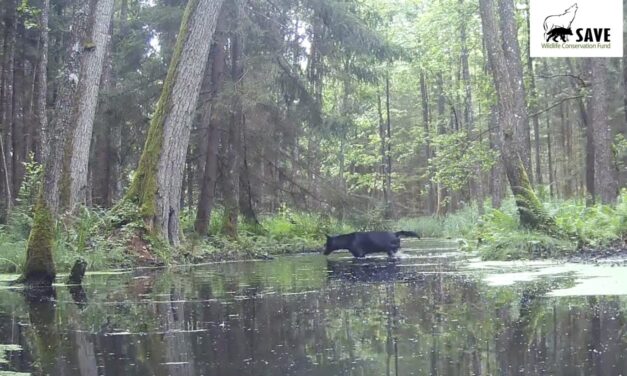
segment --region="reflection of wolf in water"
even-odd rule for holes
[[[340,261],[328,260],[327,265],[328,275],[330,279],[334,279],[366,283],[389,282],[396,281],[399,277],[400,267],[397,261],[386,259],[369,259],[368,262],[353,259],[355,260],[346,260]]]

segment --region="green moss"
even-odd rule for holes
[[[125,199],[130,200],[139,206],[141,214],[145,221],[149,231],[155,231],[153,219],[156,213],[156,194],[158,189],[157,182],[158,164],[162,150],[163,138],[163,133],[166,117],[171,108],[172,95],[179,63],[189,30],[190,17],[197,8],[199,0],[189,1],[182,19],[180,30],[161,95],[151,122],[143,152],[131,185]]]
[[[28,240],[26,263],[22,280],[28,284],[50,285],[54,280],[56,273],[52,254],[55,237],[55,225],[52,213],[41,196],[40,197],[34,211],[34,218],[30,236]]]

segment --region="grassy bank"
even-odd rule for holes
[[[623,190],[616,205],[606,205],[598,204],[587,207],[582,200],[557,200],[545,201],[543,205],[554,219],[561,233],[560,236],[550,236],[546,234],[522,228],[519,222],[514,200],[509,200],[499,209],[489,209],[466,238],[470,247],[478,250],[484,259],[495,260],[503,260],[526,259],[571,256],[583,250],[604,250],[624,247],[624,241],[627,237],[627,190]]]
[[[427,238],[463,238],[470,249],[477,250],[485,260],[506,260],[569,256],[583,249],[606,249],[627,239],[627,190],[623,190],[616,206],[598,205],[587,207],[580,201],[548,201],[543,204],[554,218],[563,236],[555,237],[521,228],[514,200],[506,200],[500,209],[487,208],[483,216],[479,215],[476,207],[470,206],[444,217],[403,218],[393,221],[385,221],[376,213],[341,222],[336,219],[318,214],[297,212],[284,208],[277,213],[260,215],[258,225],[242,222],[239,227],[238,239],[231,239],[219,234],[223,219],[219,208],[215,210],[211,219],[210,236],[198,237],[193,233],[194,212],[184,210],[181,223],[185,239],[181,246],[175,248],[167,246],[145,234],[139,243],[135,238],[143,225],[135,213],[135,220],[128,223],[120,223],[120,218],[132,218],[136,208],[116,208],[116,210],[83,209],[74,216],[65,216],[58,223],[55,233],[55,262],[59,271],[68,271],[78,257],[87,260],[89,270],[100,270],[138,265],[138,248],[146,247],[157,262],[166,264],[238,259],[319,250],[324,244],[325,234],[336,234],[362,230],[412,230]],[[29,200],[23,195],[24,201],[16,207],[7,224],[0,227],[0,272],[19,273],[25,260],[26,244],[32,222]]]
[[[210,236],[200,238],[193,233],[194,212],[184,211],[181,222],[185,239],[179,247],[170,247],[146,234],[139,242],[134,238],[141,229],[140,219],[129,223],[120,223],[119,218],[130,218],[125,213],[135,208],[118,208],[109,211],[83,208],[77,215],[64,217],[58,222],[56,230],[54,256],[58,272],[69,271],[76,259],[81,258],[87,261],[89,270],[101,270],[113,268],[134,266],[138,264],[138,248],[146,247],[155,256],[155,261],[166,264],[236,259],[319,250],[324,244],[325,234],[334,234],[355,231],[356,226],[346,223],[341,223],[335,219],[316,214],[294,212],[286,209],[271,215],[260,215],[258,226],[243,222],[239,225],[238,239],[230,239],[220,234],[222,219],[221,210],[217,209],[211,217]],[[28,207],[18,208],[13,213],[7,225],[0,226],[0,272],[19,273],[25,261],[25,251],[32,221]]]

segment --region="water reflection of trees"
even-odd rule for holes
[[[418,273],[419,267],[386,261],[369,267],[352,262],[323,264],[285,264],[274,270],[270,263],[238,271],[236,266],[224,266],[221,272],[205,273],[200,271],[157,274],[128,278],[117,288],[87,287],[88,307],[72,304],[67,291],[59,291],[59,303],[54,315],[48,315],[48,321],[31,316],[33,332],[43,339],[59,341],[53,362],[57,374],[77,374],[80,362],[98,367],[98,374],[123,375],[142,374],[169,375],[211,374],[222,375],[415,375],[496,374],[564,375],[581,374],[614,375],[625,371],[624,311],[627,307],[625,298],[547,298],[545,293],[555,286],[541,280],[516,287],[489,288],[475,278],[455,273]],[[33,358],[42,359],[41,346],[26,346]],[[27,305],[24,312],[43,311]]]

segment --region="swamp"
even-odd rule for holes
[[[605,0],[603,8],[591,0],[63,0],[0,0],[0,376],[39,375],[618,375],[627,375],[627,37],[622,0]]]

